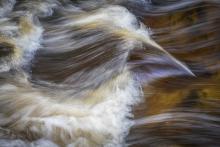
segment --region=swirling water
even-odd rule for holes
[[[220,109],[219,100],[220,96],[219,73],[219,14],[220,1],[216,0],[131,0],[0,0],[0,134],[0,146],[4,147],[25,146],[55,147],[59,146],[64,147],[117,147],[130,146],[134,147],[163,146],[175,146],[179,147],[192,146],[216,147],[220,145],[220,121],[219,115]]]

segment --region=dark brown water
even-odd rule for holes
[[[54,147],[60,146],[73,147],[121,147],[125,146],[138,147],[220,147],[220,141],[220,9],[220,0],[44,0],[0,0],[0,147],[27,147],[31,146]]]
[[[133,128],[128,138],[136,147],[145,146],[187,146],[211,147],[220,145],[220,124],[219,119],[220,109],[220,75],[219,71],[220,51],[219,45],[220,43],[220,8],[219,1],[179,1],[173,2],[152,0],[152,3],[149,10],[144,18],[144,22],[152,29],[154,39],[158,41],[163,47],[173,55],[188,65],[196,76],[195,78],[183,77],[176,78],[172,77],[156,81],[150,86],[145,87],[145,93],[154,91],[152,95],[146,98],[146,102],[140,106],[136,108],[135,113],[136,118],[141,120],[143,116],[147,120],[142,120],[141,125]]]

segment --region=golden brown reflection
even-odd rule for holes
[[[220,51],[219,45],[220,41],[219,35],[220,31],[219,17],[220,11],[218,4],[205,3],[189,6],[183,9],[175,10],[165,13],[160,13],[159,15],[147,14],[144,22],[152,29],[154,38],[160,44],[173,55],[188,65],[195,74],[196,78],[182,77],[176,77],[162,79],[153,83],[149,86],[145,86],[145,93],[152,93],[141,106],[137,107],[134,112],[137,119],[140,119],[147,116],[149,117],[156,116],[166,113],[174,114],[172,119],[165,119],[160,122],[151,122],[135,127],[131,132],[130,139],[134,141],[134,146],[173,146],[214,146],[219,144],[217,140],[219,137],[218,132],[220,128],[210,127],[216,125],[215,120],[199,119],[193,116],[196,115],[202,115],[215,117],[219,117],[220,87],[220,71],[219,67]],[[178,120],[178,116],[183,115],[182,120]],[[207,123],[209,129],[206,128],[204,122]],[[139,142],[135,142],[136,138],[140,139]],[[192,116],[185,116],[185,114],[192,114]],[[183,114],[175,114],[178,112],[185,113]],[[204,142],[200,140],[206,140]]]
[[[23,147],[30,146],[55,147],[59,146],[74,147],[122,147],[126,146],[141,147],[220,147],[220,65],[220,51],[219,47],[220,41],[220,0],[214,0],[0,0],[0,146],[16,146]],[[138,106],[143,96],[145,101]]]

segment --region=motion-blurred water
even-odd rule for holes
[[[145,103],[136,108],[135,115],[137,119],[137,125],[132,129],[128,140],[135,146],[187,146],[211,147],[220,145],[219,136],[220,127],[219,118],[219,102],[220,94],[219,63],[220,55],[219,45],[220,41],[219,34],[220,29],[219,20],[219,1],[179,1],[155,1],[152,0],[152,3],[148,5],[148,9],[143,19],[146,25],[150,27],[153,33],[152,35],[154,39],[170,53],[187,65],[196,76],[192,78],[186,77],[175,77],[171,76],[168,78],[158,80],[150,86],[145,87],[146,94],[149,90],[153,94],[146,98]]]
[[[220,40],[219,36],[220,30],[220,0],[214,0],[68,0],[0,0],[0,147],[24,147],[28,146],[51,147],[121,147],[125,146],[140,147],[159,147],[163,146],[170,147],[216,147],[220,146],[220,103],[220,84],[219,65],[220,53],[219,46]]]

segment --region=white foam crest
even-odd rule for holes
[[[143,24],[136,19],[136,17],[125,8],[121,6],[119,6],[113,5],[115,6],[110,6],[103,8],[102,8],[91,14],[82,15],[78,18],[77,16],[73,21],[68,22],[65,24],[63,25],[70,26],[81,26],[90,24],[95,23],[103,25],[109,29],[114,32],[115,29],[124,31],[126,30],[130,33],[136,36],[134,37],[137,37],[138,36],[143,39],[148,40],[150,39],[148,30],[146,28]]]
[[[0,18],[5,15],[7,15],[7,13],[8,13],[13,9],[14,5],[16,2],[16,0],[1,0],[0,3],[1,4],[0,9]]]
[[[33,20],[33,16],[31,14],[24,19],[27,19],[27,23],[31,23],[29,25],[32,27],[30,31],[30,32],[22,34],[20,37],[14,39],[17,44],[18,48],[21,49],[24,54],[23,60],[23,64],[25,64],[31,60],[32,59],[35,52],[40,46],[41,37],[43,32],[43,28],[34,24]],[[21,28],[24,29],[26,28]]]
[[[120,147],[124,143],[124,139],[127,135],[129,131],[129,128],[133,125],[133,121],[127,117],[132,117],[131,110],[132,105],[137,104],[140,100],[140,96],[138,86],[132,79],[124,79],[123,81],[127,85],[122,86],[118,82],[114,83],[112,90],[106,92],[104,100],[96,104],[90,108],[90,115],[80,118],[72,116],[67,117],[65,116],[55,116],[39,119],[41,118],[36,118],[36,120],[45,122],[45,126],[39,131],[43,131],[47,137],[50,137],[52,131],[54,126],[63,128],[67,131],[69,131],[72,136],[77,136],[77,130],[81,130],[90,133],[94,134],[89,138],[80,139],[73,142],[82,145],[86,139],[89,143],[92,140],[96,142],[100,145],[104,143],[104,146],[109,147]],[[81,107],[82,111],[86,107]],[[124,80],[129,80],[128,82],[124,81]]]
[[[97,93],[101,97],[100,101],[93,104],[82,102],[74,102],[66,104],[60,103],[55,104],[51,98],[47,98],[41,93],[36,92],[32,93],[26,93],[25,90],[21,93],[20,89],[13,85],[4,85],[1,90],[9,92],[15,91],[19,92],[15,95],[11,94],[11,103],[17,104],[29,101],[28,104],[21,109],[16,111],[10,118],[5,118],[2,114],[0,118],[5,120],[0,122],[4,124],[11,121],[16,118],[20,118],[16,125],[21,129],[26,129],[27,125],[31,123],[29,126],[30,131],[37,133],[42,134],[42,138],[46,138],[53,141],[55,133],[54,127],[61,128],[62,131],[58,135],[60,139],[66,143],[69,143],[68,147],[75,146],[77,145],[87,147],[95,146],[116,147],[120,147],[125,145],[124,139],[128,135],[130,127],[134,124],[131,112],[132,106],[140,102],[141,98],[139,86],[129,73],[124,73],[111,82],[104,86],[104,88],[98,89]],[[31,115],[35,110],[39,113],[36,117]],[[54,111],[59,111],[60,109],[62,113],[53,115]],[[87,112],[85,116],[80,116],[83,112]],[[71,138],[65,136],[66,132]],[[18,97],[21,99],[16,99],[13,97]],[[2,93],[1,100],[4,96]],[[73,109],[69,109],[71,106]],[[38,125],[43,124],[45,125]],[[91,135],[84,135],[89,134]]]
[[[10,58],[3,59],[0,66],[0,72],[4,72],[9,70],[12,68],[16,68],[24,65],[30,63],[28,62],[32,59],[35,52],[40,46],[41,38],[43,31],[42,27],[34,24],[33,19],[33,15],[29,14],[27,14],[19,17],[19,23],[17,23],[13,22],[10,18],[0,18],[0,31],[1,35],[0,37],[0,41],[4,43],[5,42],[10,44],[14,47],[12,55],[10,55]]]

